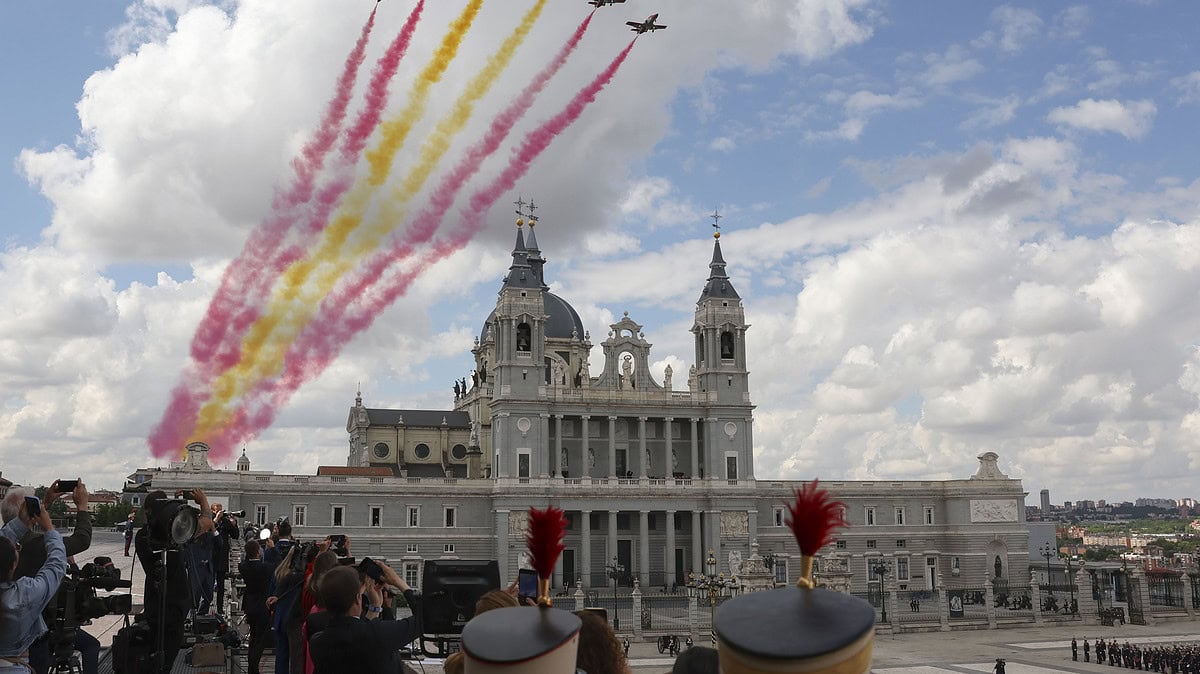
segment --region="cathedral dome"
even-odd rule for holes
[[[547,318],[545,324],[545,338],[571,338],[573,334],[577,339],[582,339],[585,331],[581,320],[575,309],[567,302],[555,294],[548,292],[543,292],[544,305]],[[480,341],[486,340],[488,333],[488,328],[495,320],[494,310],[486,320],[480,334]]]

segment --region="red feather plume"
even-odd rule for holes
[[[550,578],[559,557],[564,548],[563,540],[567,524],[567,520],[562,510],[554,507],[548,507],[544,510],[529,509],[527,545],[533,567],[541,580]]]
[[[824,546],[831,542],[836,529],[848,525],[843,516],[845,506],[842,502],[833,500],[827,491],[818,487],[818,480],[814,479],[812,483],[804,485],[796,490],[794,503],[788,506],[787,524],[791,529],[803,555],[813,556]]]

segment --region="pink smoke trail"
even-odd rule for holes
[[[315,176],[323,167],[326,156],[334,145],[351,99],[358,72],[365,58],[365,50],[375,22],[376,8],[371,13],[346,61],[335,87],[335,93],[318,124],[316,132],[291,163],[294,175],[289,185],[274,196],[271,215],[251,235],[239,256],[226,269],[221,283],[193,339],[191,350],[193,359],[205,363],[220,342],[227,324],[224,319],[244,294],[241,290],[248,279],[261,273],[260,261],[270,256],[290,228],[296,216],[296,209],[310,200],[312,194]]]
[[[282,271],[302,254],[306,242],[301,242],[279,251],[278,244],[293,220],[289,219],[284,227],[269,232],[267,222],[252,235],[243,252],[229,267],[192,342],[192,364],[185,368],[181,381],[174,389],[163,417],[150,435],[149,444],[154,455],[159,457],[178,453],[187,441],[187,419],[194,419],[213,377],[236,360],[240,340],[259,313],[258,303]],[[388,85],[407,51],[424,8],[424,0],[419,0],[402,29],[376,64],[365,97],[365,105],[345,134],[338,152],[338,175],[317,192],[315,206],[305,229],[308,240],[318,234],[337,202],[352,183],[351,170],[380,121],[388,101]],[[343,88],[339,82],[338,93],[353,91],[353,83]],[[374,9],[368,23],[373,24],[375,13]],[[351,57],[360,51],[357,43]],[[344,118],[344,108],[337,121]],[[306,147],[302,154],[311,154]]]
[[[215,452],[218,446],[228,450],[265,429],[300,386],[323,372],[352,337],[371,326],[384,309],[402,295],[425,269],[466,245],[485,226],[485,213],[505,191],[510,190],[554,139],[570,126],[613,78],[636,42],[636,37],[594,80],[578,92],[563,110],[526,135],[505,169],[489,184],[472,195],[462,213],[462,222],[449,239],[436,243],[432,254],[425,255],[409,269],[387,279],[339,320],[313,320],[290,349],[284,373],[278,378],[260,383],[244,399],[235,418],[211,444]],[[323,302],[322,311],[332,297]],[[331,311],[331,319],[339,315]]]

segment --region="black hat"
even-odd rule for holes
[[[492,610],[477,616],[467,623],[462,632],[462,648],[465,655],[465,671],[469,674],[536,672],[540,674],[574,674],[581,622],[580,618],[565,610],[543,607],[512,607]]]
[[[839,674],[858,674],[870,670],[875,618],[874,608],[864,600],[831,590],[790,587],[746,594],[725,602],[717,611],[715,628],[718,636],[721,671],[725,674],[760,674],[764,672],[835,672]]]

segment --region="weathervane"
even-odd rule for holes
[[[533,199],[531,198],[528,205],[529,209],[528,219],[530,227],[533,227],[539,219],[535,214],[536,209],[539,208],[535,204]]]
[[[518,221],[518,226],[523,225],[524,223],[523,219],[525,215],[524,210],[526,203],[519,192],[518,200],[512,203],[517,206],[515,213],[519,216]]]
[[[712,226],[715,230],[713,235],[715,239],[720,239],[720,228],[719,221],[723,216],[720,215],[718,210],[714,208],[714,213],[710,216],[713,220]]]

